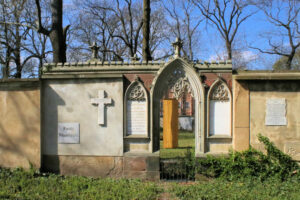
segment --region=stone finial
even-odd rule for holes
[[[98,59],[98,50],[100,49],[99,45],[98,47],[96,42],[95,41],[92,45],[93,46],[90,46],[91,51],[92,49],[92,60],[94,60]]]
[[[139,81],[140,81],[140,80],[139,76],[135,75],[134,81],[137,81],[135,82]]]
[[[140,58],[136,55],[138,54],[134,54],[134,56],[130,58],[132,60],[130,61],[136,62],[140,60]]]
[[[174,49],[174,58],[176,58],[180,57],[180,52],[183,45],[183,43],[181,39],[177,37],[175,42],[173,43],[172,44],[172,45]]]

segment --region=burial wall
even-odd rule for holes
[[[300,86],[299,73],[295,72],[294,74],[281,72],[281,74],[275,73],[263,74],[264,72],[254,72],[250,73],[246,73],[235,76],[237,88],[235,86],[236,98],[235,113],[236,117],[235,124],[236,149],[241,150],[245,149],[250,145],[260,150],[264,149],[263,145],[258,140],[257,136],[260,132],[263,135],[268,137],[279,149],[293,157],[295,160],[300,161]]]
[[[7,167],[16,168],[14,167],[30,168],[31,163],[34,168],[40,168],[41,164],[40,125],[40,83],[38,79],[15,79],[11,80],[5,80],[0,82],[0,167]]]
[[[43,147],[43,155],[74,155],[81,156],[85,155],[94,156],[123,156],[123,78],[119,76],[114,78],[92,79],[84,79],[44,80],[43,85],[42,105],[43,113],[43,137],[42,141]],[[62,129],[75,128],[74,133],[78,136],[77,140],[71,140],[67,132],[56,133],[60,125]],[[99,110],[99,106],[97,100],[106,99],[110,102],[105,103],[103,110]],[[102,91],[104,96],[100,97],[99,91]],[[59,140],[66,137],[66,141]],[[102,118],[103,122],[99,122],[100,118]]]

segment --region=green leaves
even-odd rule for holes
[[[220,199],[234,199],[238,200],[242,199],[251,200],[255,200],[276,199],[280,200],[285,199],[294,200],[299,199],[300,193],[300,183],[294,179],[290,179],[284,182],[280,181],[281,180],[271,178],[263,182],[259,180],[247,179],[236,181],[230,181],[223,179],[215,179],[211,181],[207,182],[199,182],[195,184],[191,185],[184,186],[179,184],[174,184],[170,191],[170,192],[175,194],[178,198],[182,200],[199,199],[213,200]]]
[[[196,169],[197,173],[216,178],[220,177],[224,178],[228,180],[232,180],[248,178],[253,178],[258,179],[262,181],[271,178],[275,177],[280,179],[285,180],[298,173],[299,175],[299,167],[297,163],[289,156],[280,151],[268,138],[263,136],[260,133],[258,136],[260,142],[264,144],[267,154],[263,154],[263,153],[251,147],[246,151],[241,152],[237,152],[231,151],[228,157],[223,156],[218,158],[210,156],[204,159],[199,159],[196,164]]]
[[[119,199],[139,199],[143,200],[154,199],[158,196],[161,190],[156,184],[149,182],[143,182],[139,180],[119,179],[111,179],[91,178],[75,176],[65,176],[50,174],[32,173],[32,170],[28,171],[20,169],[12,170],[0,168],[0,199],[75,199],[99,199],[103,200],[110,199],[108,200]]]

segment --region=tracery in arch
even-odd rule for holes
[[[135,100],[140,101],[145,100],[145,91],[142,85],[138,83],[135,83],[131,88],[130,92],[129,90],[129,95],[127,96],[127,100]]]
[[[220,79],[217,79],[212,85],[208,93],[208,118],[209,120],[208,125],[209,129],[208,135],[211,136],[223,135],[230,136],[231,134],[231,96],[230,91],[226,83]]]
[[[177,100],[181,98],[186,92],[191,94],[193,97],[193,91],[192,89],[189,81],[188,78],[185,73],[181,68],[177,67],[175,68],[173,72],[171,72],[166,80],[167,81],[166,83],[167,87],[166,91],[170,91],[173,95],[173,97],[177,99]]]
[[[227,86],[224,82],[220,81],[218,81],[214,86],[210,95],[210,100],[223,101],[227,101],[231,100],[229,98],[229,92]]]

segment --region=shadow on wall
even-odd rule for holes
[[[47,172],[51,172],[60,173],[59,169],[60,163],[57,155],[58,153],[58,106],[66,105],[64,101],[50,86],[45,84],[42,95],[42,132],[41,130],[42,136],[41,140],[42,142],[42,153],[41,170]]]
[[[18,167],[29,168],[31,163],[36,168],[40,168],[41,162],[40,126],[40,97],[39,82],[32,82],[34,83],[32,87],[22,87],[22,83],[17,83],[11,82],[8,88],[6,83],[0,84],[0,157],[0,166],[7,167]]]

